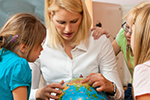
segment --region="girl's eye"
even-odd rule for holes
[[[129,29],[129,26],[126,26],[126,29]]]

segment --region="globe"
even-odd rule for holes
[[[97,92],[96,89],[86,83],[82,84],[81,81],[84,79],[82,78],[77,78],[73,79],[64,84],[64,88],[62,90],[62,94],[59,95],[59,100],[108,100],[107,97],[106,93],[102,91],[103,92]]]

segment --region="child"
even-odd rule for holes
[[[148,5],[141,10],[136,18],[135,23],[132,28],[133,32],[131,33],[133,33],[131,37],[131,47],[133,51],[134,55],[134,59],[135,65],[133,77],[133,82],[134,96],[136,100],[150,100],[150,5]]]
[[[40,53],[43,49],[41,45],[41,44],[46,36],[46,29],[44,25],[32,15],[24,13],[19,13],[10,18],[2,28],[0,32],[0,74],[0,96],[1,100],[25,100],[29,99],[30,90],[31,86],[31,70],[28,64],[28,62],[33,62],[39,57]]]

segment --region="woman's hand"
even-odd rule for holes
[[[95,30],[92,35],[94,38],[94,39],[98,39],[102,34],[106,34],[107,38],[111,37],[110,36],[109,32],[106,30],[102,28],[98,27],[95,27],[91,29],[91,31]]]
[[[87,76],[83,81],[82,79],[82,83],[84,83],[88,82],[89,85],[92,85],[92,87],[97,88],[95,89],[99,92],[104,91],[110,93],[112,93],[114,91],[114,87],[113,83],[108,80],[100,73],[91,73],[91,74]]]
[[[49,100],[50,98],[53,99],[58,99],[58,98],[57,94],[61,94],[62,92],[63,91],[57,89],[63,89],[64,87],[63,88],[64,81],[63,80],[59,83],[52,83],[47,85],[46,87],[38,89],[36,93],[36,99],[39,100]],[[52,95],[51,93],[55,93],[57,95]]]

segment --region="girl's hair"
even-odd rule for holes
[[[144,1],[135,6],[134,8],[131,9],[124,17],[125,19],[127,19],[127,17],[129,17],[130,16],[131,19],[130,20],[131,27],[133,26],[136,17],[138,13],[141,9],[144,8],[145,6],[150,5],[150,2],[147,1]],[[134,72],[132,70],[134,65],[132,65],[132,63],[131,64],[130,57],[129,56],[131,54],[132,55],[132,50],[131,47],[127,45],[127,51],[126,51],[126,55],[127,55],[127,61],[128,61],[128,64],[127,64],[129,68],[129,70],[131,70],[131,72]],[[133,74],[133,73],[130,73]],[[132,14],[132,15],[131,14]],[[130,15],[131,15],[131,16]]]
[[[50,46],[50,47],[59,49],[59,44],[62,44],[63,48],[64,46],[64,42],[61,36],[59,35],[57,30],[53,22],[50,17],[49,13],[51,13],[52,16],[54,16],[56,11],[58,11],[60,9],[64,9],[71,12],[76,13],[78,13],[82,15],[82,20],[80,24],[79,29],[76,36],[73,39],[72,46],[78,45],[81,41],[82,39],[86,44],[88,43],[88,39],[89,33],[91,26],[91,21],[92,21],[89,13],[86,7],[84,0],[45,0],[45,22],[48,29],[49,38],[48,42],[48,46]]]
[[[124,17],[126,20],[128,16],[129,18],[130,14],[132,14],[130,22],[131,26],[133,26],[133,24],[137,15],[137,14],[139,11],[141,9],[147,5],[150,5],[150,2],[148,1],[144,1],[140,3],[130,10]]]
[[[150,5],[148,5],[142,9],[141,10],[137,16],[137,17],[135,21],[134,36],[134,51],[135,63],[135,67],[137,64],[141,64],[149,60],[150,60]]]
[[[46,36],[46,29],[45,27],[37,18],[30,14],[24,13],[19,13],[15,15],[10,18],[2,28],[0,32],[0,48],[4,48],[10,50],[14,52],[21,43],[23,43],[28,46],[27,54],[26,57],[27,57],[29,53],[35,44],[41,44]]]

